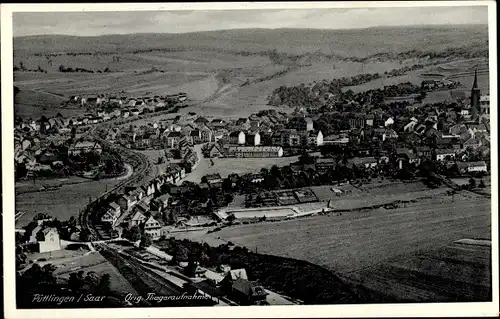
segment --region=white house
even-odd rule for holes
[[[250,145],[255,146],[259,146],[261,142],[261,137],[259,133],[260,132],[254,132],[256,133],[251,133],[247,134],[245,138],[247,143]]]
[[[161,227],[162,227],[160,223],[152,217],[148,217],[150,218],[145,222],[144,229],[144,231],[145,233],[150,235],[153,239],[158,239],[161,235],[161,230],[160,232]]]
[[[418,123],[418,120],[414,118],[412,118],[410,122],[404,126],[404,131],[413,132],[415,128],[415,127]]]
[[[485,161],[480,161],[476,162],[462,162],[458,163],[460,170],[464,170],[468,173],[477,172],[487,172],[487,165]]]
[[[112,226],[114,226],[121,213],[121,208],[117,203],[113,202],[109,204],[109,208],[107,210],[101,218],[101,222],[108,223]]]
[[[231,144],[235,144],[244,145],[246,141],[246,137],[244,132],[242,131],[237,131],[230,133],[229,137],[230,143]]]
[[[393,125],[394,123],[394,121],[392,117],[389,117],[384,123],[385,127],[390,126],[388,125]]]
[[[44,228],[46,229],[39,230],[36,235],[38,238],[36,247],[37,251],[41,253],[59,250],[61,249],[60,240],[58,232],[56,228]]]
[[[436,160],[439,161],[443,161],[448,158],[453,159],[455,158],[455,151],[451,149],[437,149],[436,152]]]
[[[323,135],[321,131],[308,131],[309,134],[307,138],[307,144],[311,146],[320,146],[324,144],[324,139]]]

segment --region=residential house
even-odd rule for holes
[[[456,153],[454,149],[436,149],[435,152],[435,159],[438,161],[452,160],[456,157],[455,156]]]
[[[430,147],[426,146],[419,146],[415,147],[416,154],[420,157],[429,157],[432,155],[432,151],[431,151]]]
[[[218,119],[213,119],[209,124],[210,126],[215,128],[216,127],[222,127],[226,126],[226,122],[225,124],[224,120],[217,118]]]
[[[42,253],[60,250],[61,246],[59,234],[57,228],[51,227],[43,227],[40,225],[32,231],[32,238],[34,235],[35,241],[34,250],[37,252]]]
[[[366,121],[366,126],[373,126],[374,122],[374,116],[373,114],[369,114],[365,117]]]
[[[222,289],[229,295],[227,296],[232,299],[243,305],[250,305],[265,301],[268,294],[265,289],[259,286],[256,286],[248,281],[248,278],[245,269],[237,269],[235,270],[230,270],[226,276],[221,282]]]
[[[473,137],[471,137],[471,138],[464,142],[463,145],[463,149],[471,148],[475,150],[476,149],[483,145],[482,144],[480,140]]]
[[[351,165],[359,167],[369,168],[373,168],[377,167],[378,163],[377,159],[374,157],[356,157],[350,160]]]
[[[172,201],[172,197],[170,194],[166,193],[158,197],[153,200],[154,204],[158,211],[163,211],[170,205]]]
[[[173,132],[169,132],[166,136],[166,139],[168,147],[172,148],[176,148],[178,146],[180,141],[183,136],[182,133],[174,131]]]
[[[198,129],[193,129],[189,134],[189,138],[191,143],[193,144],[197,144],[201,143],[201,131]]]
[[[128,211],[137,204],[138,200],[139,200],[136,196],[132,196],[127,194],[123,194],[117,201],[117,203],[120,207],[122,211]]]
[[[220,140],[224,138],[224,137],[227,132],[228,131],[224,129],[220,129],[214,132],[213,133],[213,138],[214,142],[218,142]]]
[[[200,125],[199,128],[201,137],[200,135],[200,138],[202,143],[207,143],[212,141],[213,132],[209,127]]]
[[[308,117],[305,117],[300,119],[299,118],[297,130],[298,129],[300,131],[312,131],[313,129],[313,121],[312,119]]]
[[[254,118],[250,119],[250,126],[253,128],[257,128],[261,126],[261,120],[257,118]]]
[[[68,155],[73,156],[78,155],[84,152],[89,152],[91,151],[101,155],[102,151],[102,148],[99,143],[95,142],[85,141],[81,141],[83,142],[78,142],[69,147],[68,151]]]
[[[150,197],[154,195],[155,191],[155,186],[154,182],[150,182],[146,184],[141,186],[141,190],[144,194],[144,197]]]
[[[384,126],[387,127],[390,125],[393,125],[394,123],[394,119],[391,117],[390,117],[386,119],[384,123]]]
[[[209,123],[209,120],[203,117],[198,117],[198,118],[194,120],[194,123],[198,125],[207,125],[205,124]]]
[[[318,172],[323,174],[324,173],[330,169],[334,169],[335,168],[337,164],[335,159],[331,158],[318,158],[315,163],[316,169]]]
[[[171,181],[172,183],[176,183],[183,179],[184,178],[186,173],[184,168],[178,165],[174,165],[167,166],[167,170],[165,175],[170,176],[171,176]]]
[[[260,182],[264,181],[264,177],[260,174],[251,174],[249,177],[250,182],[254,184],[256,183],[260,183]]]
[[[472,173],[483,172],[487,172],[487,165],[485,161],[479,161],[475,162],[458,162],[457,164],[459,168],[462,173]]]
[[[404,126],[404,131],[407,132],[413,132],[418,123],[418,120],[414,118],[412,118],[409,123]]]
[[[235,125],[241,127],[245,129],[248,128],[249,124],[250,123],[248,118],[239,118],[235,123]]]
[[[229,143],[234,145],[238,144],[239,145],[244,145],[246,141],[246,137],[244,132],[242,131],[234,131],[229,134]]]
[[[109,225],[114,226],[118,218],[120,217],[121,213],[121,208],[117,203],[113,202],[111,203],[110,203],[108,208],[101,218],[101,222],[111,224]]]
[[[129,219],[128,223],[128,227],[131,228],[135,226],[139,226],[140,225],[146,221],[146,216],[140,211],[136,211],[133,216]]]
[[[324,142],[323,135],[321,131],[308,131],[308,133],[305,137],[304,143],[309,146],[320,146],[324,144]]]
[[[207,154],[209,158],[223,157],[224,153],[224,151],[221,146],[217,143],[212,143],[208,148],[206,154]]]
[[[162,225],[155,219],[151,216],[145,221],[144,226],[144,233],[150,235],[153,240],[157,239],[161,237],[161,233],[160,229],[162,228]]]
[[[202,177],[202,182],[208,184],[210,188],[220,188],[222,185],[223,178],[219,175],[221,174],[210,174],[212,175],[207,175]]]
[[[248,144],[254,146],[259,146],[261,142],[261,137],[259,132],[254,132],[256,133],[247,133],[246,137],[245,137],[247,145]]]

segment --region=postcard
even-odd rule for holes
[[[275,317],[498,316],[498,219],[496,7],[495,1],[465,1],[371,2],[187,3],[123,4],[7,4],[1,6],[3,244],[6,318],[114,318]]]

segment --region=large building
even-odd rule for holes
[[[274,157],[283,157],[283,148],[275,146],[239,146],[237,147],[229,147],[228,152],[228,157],[249,158],[253,158]]]
[[[82,142],[78,142],[70,147],[68,150],[68,155],[73,156],[88,152],[94,152],[98,154],[102,154],[102,148],[97,142],[83,141]]]

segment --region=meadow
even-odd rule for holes
[[[264,253],[306,260],[325,267],[344,275],[370,267],[394,257],[422,250],[429,250],[444,246],[452,241],[464,238],[481,237],[488,233],[491,226],[490,203],[482,199],[467,200],[439,203],[422,201],[404,208],[387,210],[381,209],[359,212],[347,212],[341,215],[317,216],[288,221],[236,226],[227,228],[211,235]]]
[[[50,180],[44,181],[37,181],[36,184],[26,182],[16,187],[15,205],[15,209],[26,213],[16,220],[16,227],[21,227],[27,225],[37,213],[44,213],[60,220],[67,220],[72,216],[77,217],[79,213],[89,202],[90,198],[94,199],[110,189],[120,181],[116,179],[102,180],[97,181],[77,179],[78,183],[72,178],[65,181]],[[39,192],[35,191],[44,184],[48,185],[58,183],[64,184],[57,190]]]

